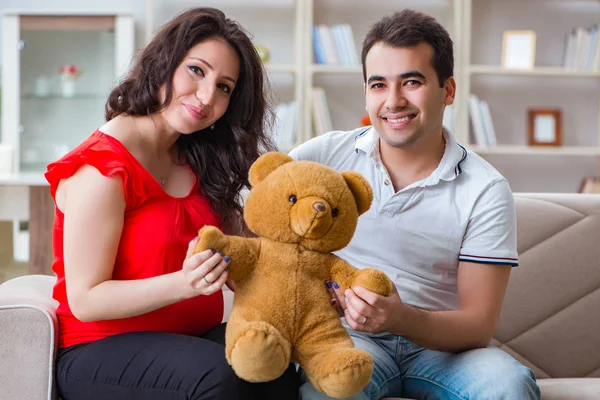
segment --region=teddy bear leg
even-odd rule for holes
[[[239,377],[250,382],[265,382],[273,380],[281,376],[289,366],[291,353],[291,345],[273,325],[263,321],[245,321],[239,316],[232,315],[227,323],[226,336],[226,356],[229,363]]]
[[[350,397],[358,393],[369,383],[373,370],[372,356],[366,352],[355,348],[343,327],[339,326],[340,331],[335,335],[329,335],[328,339],[318,335],[314,335],[313,339],[296,344],[296,348],[301,365],[315,388],[334,398],[343,398]]]

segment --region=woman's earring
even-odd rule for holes
[[[212,124],[210,127],[211,130],[214,130],[215,128],[215,124]]]

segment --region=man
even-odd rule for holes
[[[457,144],[452,134],[442,128],[443,109],[454,102],[456,86],[453,76],[453,55],[452,42],[446,30],[431,17],[411,10],[406,10],[380,20],[368,32],[363,43],[362,59],[366,104],[372,126],[349,132],[331,132],[307,142],[289,153],[293,158],[315,160],[339,170],[356,170],[372,184],[374,199],[371,209],[361,217],[353,241],[338,254],[357,267],[373,266],[387,273],[397,287],[391,296],[384,298],[359,287],[342,293],[336,282],[325,282],[356,346],[373,354],[375,366],[371,382],[355,399],[379,399],[388,395],[424,399],[540,399],[533,372],[499,349],[487,346],[495,329],[511,268],[517,265],[515,207],[508,182],[484,160]],[[303,400],[327,398],[308,382],[301,387]]]

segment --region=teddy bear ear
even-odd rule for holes
[[[251,185],[254,186],[263,181],[266,177],[268,175],[276,169],[285,164],[293,161],[293,159],[284,153],[276,152],[268,152],[261,156],[254,162],[249,171],[249,180]]]
[[[359,215],[363,214],[365,212],[370,208],[373,198],[372,188],[363,176],[353,171],[345,171],[341,173],[347,184],[355,199]]]

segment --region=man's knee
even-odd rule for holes
[[[536,381],[535,375],[532,370],[520,364],[516,364],[508,368],[499,371],[498,376],[489,378],[495,380],[494,385],[499,388],[499,392],[497,392],[503,396],[496,398],[511,399],[536,400],[540,399],[540,391]]]
[[[481,380],[477,383],[477,388],[474,393],[470,392],[469,399],[512,399],[535,400],[540,399],[540,391],[536,381],[535,375],[532,370],[526,367],[507,354],[498,349],[489,349],[492,356],[488,358],[486,363],[489,367],[481,375],[477,380]]]

